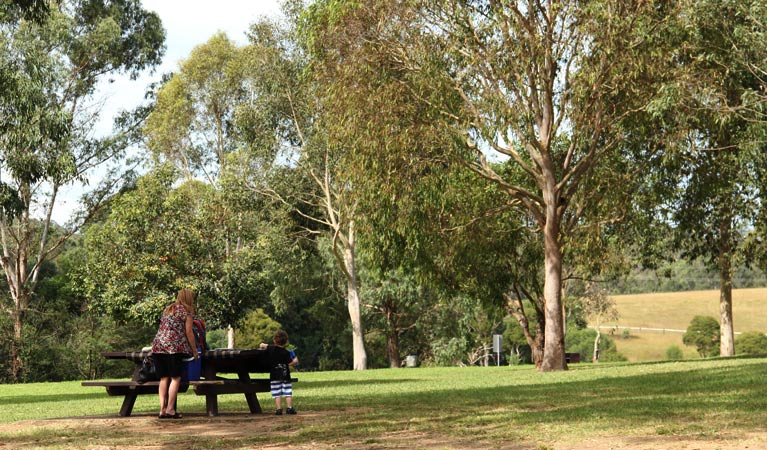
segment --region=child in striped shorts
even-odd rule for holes
[[[282,415],[282,398],[285,398],[287,407],[286,414],[295,414],[297,413],[292,404],[292,386],[290,372],[290,367],[294,366],[299,362],[294,352],[285,348],[288,342],[288,335],[284,330],[278,330],[273,339],[273,345],[268,345],[264,343],[260,344],[259,348],[267,351],[271,367],[270,374],[270,380],[271,394],[275,401],[277,409],[275,414]]]

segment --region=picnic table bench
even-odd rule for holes
[[[215,349],[202,352],[202,376],[200,380],[182,381],[178,392],[187,392],[191,385],[196,395],[206,395],[206,411],[209,416],[218,416],[218,395],[243,393],[252,414],[263,412],[255,393],[271,391],[269,378],[259,379],[250,379],[250,372],[270,372],[266,352],[262,350]],[[159,394],[159,381],[137,382],[138,375],[143,359],[152,352],[146,351],[132,351],[128,352],[103,352],[102,356],[108,359],[124,359],[134,362],[135,366],[131,381],[83,381],[82,386],[96,386],[105,387],[109,396],[124,396],[119,416],[130,416],[138,395]],[[220,373],[237,373],[238,379],[219,377]],[[299,381],[293,377],[292,382]]]

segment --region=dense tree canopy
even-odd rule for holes
[[[50,10],[32,20],[6,15],[0,22],[0,137],[0,144],[3,178],[0,182],[0,200],[3,209],[0,224],[3,252],[2,265],[10,293],[10,304],[2,305],[14,321],[13,378],[20,376],[23,369],[20,356],[25,316],[34,295],[43,263],[55,256],[62,243],[90,219],[117,183],[113,172],[108,170],[103,182],[94,190],[84,195],[81,209],[67,229],[53,236],[51,219],[59,191],[64,186],[85,180],[90,169],[116,159],[127,146],[127,135],[121,134],[100,138],[92,137],[92,127],[100,113],[92,102],[97,82],[108,74],[126,73],[135,78],[141,71],[159,64],[163,51],[164,32],[156,14],[145,11],[138,0],[83,0],[52,3]],[[28,11],[42,10],[39,2],[26,2],[32,7]],[[5,2],[1,13],[9,14]],[[33,219],[42,210],[42,220]]]
[[[253,347],[280,328],[287,329],[304,367],[323,369],[398,367],[406,355],[417,354],[424,364],[490,364],[492,335],[504,334],[504,362],[534,362],[542,371],[566,369],[564,350],[582,353],[582,360],[620,360],[613,341],[585,328],[613,313],[607,290],[684,289],[722,285],[722,323],[697,317],[684,339],[706,355],[731,353],[731,286],[765,285],[767,221],[764,209],[767,182],[765,1],[696,0],[692,2],[623,0],[560,1],[397,0],[285,2],[283,20],[260,19],[250,27],[248,44],[239,46],[222,33],[204,39],[155,92],[150,106],[121,117],[115,136],[92,136],[95,83],[106,74],[125,73],[133,77],[160,61],[163,36],[160,21],[136,0],[84,0],[61,2],[18,0],[0,5],[0,227],[5,275],[0,353],[12,381],[120,375],[94,357],[100,350],[147,345],[162,310],[180,287],[198,292],[198,310],[219,345]],[[88,169],[106,160],[116,168],[84,201],[82,211],[65,227],[50,221],[60,188],[75,181],[88,182]],[[127,177],[119,156],[130,142],[138,142],[143,175]],[[91,356],[79,366],[64,356],[67,346]]]

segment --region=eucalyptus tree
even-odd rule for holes
[[[764,168],[765,161],[764,126],[766,122],[764,89],[766,72],[764,35],[767,4],[762,0],[740,1],[702,0],[688,3],[685,14],[687,38],[681,61],[687,71],[685,95],[681,103],[683,124],[689,131],[689,144],[678,153],[673,169],[681,174],[678,197],[673,205],[672,217],[677,226],[676,243],[690,259],[701,258],[709,267],[718,271],[720,295],[720,356],[731,356],[735,354],[732,304],[733,274],[736,267],[743,263],[749,234],[753,243],[758,239],[759,223],[765,217]]]
[[[205,43],[194,48],[188,58],[182,61],[179,68],[159,90],[153,110],[146,122],[144,129],[148,147],[156,158],[173,162],[188,179],[200,176],[213,186],[217,185],[220,174],[226,170],[227,155],[233,152],[237,146],[234,118],[236,107],[246,100],[245,76],[243,62],[243,49],[238,47],[224,33],[218,32]]]
[[[313,146],[309,146],[305,162],[332,170],[331,177],[316,178],[328,206],[335,202],[338,220],[330,221],[332,230],[346,227],[342,232],[335,232],[338,264],[347,276],[349,315],[361,316],[360,303],[376,323],[380,317],[381,329],[385,337],[387,356],[391,368],[400,366],[399,338],[404,331],[415,326],[418,309],[428,297],[417,293],[422,289],[411,274],[413,263],[405,258],[410,233],[400,216],[413,206],[415,173],[392,178],[387,168],[397,162],[388,159],[387,148],[418,145],[415,128],[402,126],[422,113],[422,108],[407,109],[407,98],[400,87],[392,85],[378,87],[369,80],[355,84],[353,80],[361,75],[360,65],[343,63],[361,60],[370,61],[372,67],[387,61],[379,60],[364,41],[357,41],[359,31],[372,23],[361,21],[336,24],[337,29],[328,29],[325,22],[335,6],[327,2],[317,2],[309,7],[302,17],[301,38],[309,57],[308,75],[311,81],[312,94],[318,99]],[[359,287],[359,273],[364,273],[365,286]],[[379,158],[364,158],[365,153],[378,153]],[[334,51],[343,47],[346,53],[341,57]],[[317,150],[327,152],[325,160]],[[361,261],[365,270],[357,270]],[[347,27],[348,33],[336,32]],[[324,217],[331,217],[329,208]],[[366,152],[359,151],[360,147],[366,147]]]
[[[246,212],[240,211],[240,206],[227,200],[228,191],[221,186],[228,169],[228,160],[240,145],[235,126],[235,112],[239,104],[246,101],[246,82],[244,70],[244,50],[236,45],[223,33],[217,33],[206,42],[194,48],[188,58],[180,63],[179,70],[170,77],[157,93],[156,100],[143,128],[147,146],[157,163],[170,162],[176,166],[186,180],[202,179],[216,190],[220,198],[220,213],[227,219],[220,221],[224,263],[246,247],[243,230]],[[234,332],[231,327],[228,331],[229,346],[234,347]]]
[[[344,145],[330,136],[333,125],[326,113],[329,104],[321,89],[324,74],[307,67],[307,57],[295,29],[289,23],[287,28],[266,20],[253,25],[250,36],[251,44],[248,49],[249,102],[243,103],[238,112],[238,120],[244,137],[249,143],[248,166],[253,169],[243,178],[253,192],[285,206],[304,219],[303,228],[306,235],[323,235],[327,237],[337,267],[343,275],[346,303],[352,331],[353,369],[361,370],[367,369],[367,353],[365,348],[357,257],[357,224],[359,200]],[[287,11],[294,25],[301,11],[300,4],[288,4]]]
[[[138,0],[83,0],[51,3],[49,11],[32,21],[21,19],[1,22],[0,27],[0,68],[3,80],[0,98],[0,156],[3,179],[0,183],[3,209],[0,219],[0,234],[3,250],[1,261],[10,290],[11,304],[2,306],[13,317],[12,378],[17,379],[23,368],[21,355],[24,318],[33,300],[41,265],[55,256],[62,243],[89,221],[115,186],[120,172],[107,167],[105,179],[94,189],[83,196],[81,208],[60,235],[51,235],[52,214],[59,201],[60,190],[67,185],[87,182],[90,170],[115,160],[128,144],[126,134],[120,133],[104,138],[95,138],[91,130],[99,115],[99,103],[94,97],[98,81],[117,73],[126,73],[135,78],[141,71],[159,64],[163,51],[164,32],[157,14],[143,10]]]
[[[5,23],[11,23],[16,22],[22,19],[38,22],[42,21],[46,17],[50,10],[50,2],[47,0],[12,0],[4,2],[0,6],[0,22]]]
[[[662,39],[666,20],[674,17],[674,3],[613,0],[581,2],[490,1],[446,0],[442,1],[382,2],[376,6],[388,12],[363,38],[392,51],[390,72],[405,71],[403,86],[407,86],[420,103],[439,113],[444,128],[460,145],[444,146],[444,155],[456,159],[478,175],[474,183],[492,183],[507,196],[504,202],[520,211],[528,222],[535,224],[542,248],[542,296],[545,327],[541,371],[566,369],[564,354],[563,262],[582,223],[606,223],[621,215],[607,210],[608,217],[595,216],[596,206],[607,199],[625,199],[629,195],[625,172],[634,173],[630,162],[641,161],[643,148],[631,154],[622,145],[626,135],[622,125],[653,106],[655,85],[667,60],[667,42]],[[348,34],[350,26],[341,27],[339,17],[359,12],[355,2],[331,2],[335,14],[327,14],[326,29]],[[354,63],[349,56],[354,46],[348,42],[327,51],[348,66]],[[492,157],[508,160],[513,169],[502,174],[492,165]]]

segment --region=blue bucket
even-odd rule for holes
[[[186,361],[182,375],[182,381],[186,382],[191,381],[198,381],[201,376],[201,358],[197,358],[190,361]],[[199,349],[198,348],[198,352],[201,353]]]

